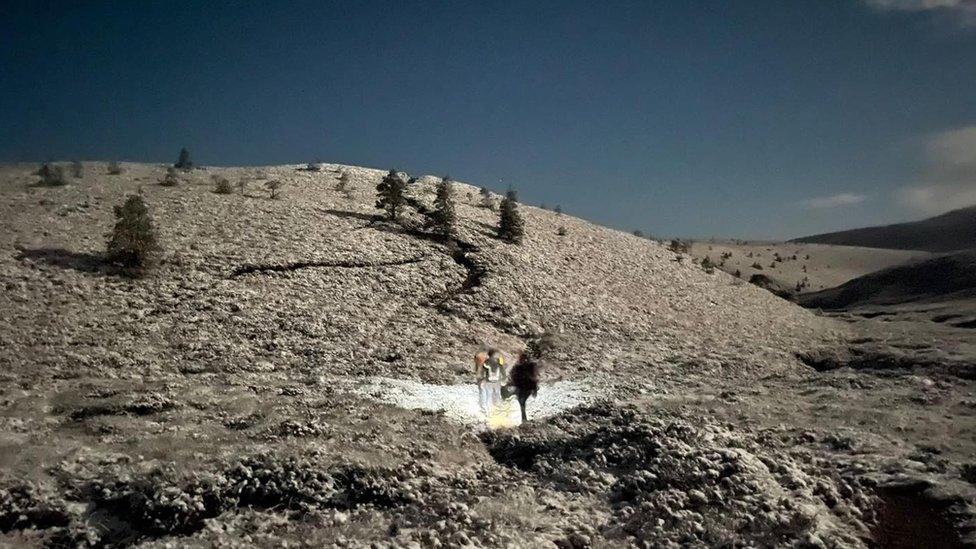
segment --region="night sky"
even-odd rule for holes
[[[976,3],[966,0],[553,2],[535,1],[342,2],[0,1],[0,162],[82,159],[173,162],[184,145],[200,164],[234,166],[323,161],[441,175],[501,190],[514,185],[525,203],[547,204],[600,223],[661,236],[784,238],[850,227],[919,218],[976,202]]]

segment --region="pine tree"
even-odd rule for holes
[[[517,196],[515,190],[509,190],[501,203],[500,210],[500,218],[498,230],[498,237],[512,243],[521,243],[524,235],[524,222],[517,208]]]
[[[434,200],[435,209],[433,215],[435,231],[442,235],[447,236],[454,234],[457,219],[453,195],[453,182],[448,175],[442,178],[437,187],[435,201]]]
[[[193,166],[188,150],[186,148],[182,148],[179,154],[178,161],[174,165],[175,168],[181,169],[187,171],[191,170]]]
[[[384,210],[389,220],[398,222],[401,211],[406,202],[404,194],[407,184],[403,177],[394,169],[389,172],[377,186],[377,197],[376,208]]]
[[[139,269],[147,266],[152,256],[160,250],[156,239],[154,227],[146,205],[142,197],[138,195],[133,195],[128,197],[123,205],[114,207],[115,216],[117,220],[107,245],[107,256],[108,260],[128,269]]]

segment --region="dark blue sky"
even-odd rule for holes
[[[198,164],[247,165],[325,161],[437,174],[498,188],[513,184],[527,203],[560,204],[570,213],[610,225],[662,235],[781,237],[922,216],[970,195],[967,170],[946,175],[933,144],[948,139],[964,157],[976,119],[976,28],[969,0],[947,0],[948,8],[926,9],[922,0],[567,2],[359,2],[0,1],[0,161],[83,158],[173,162],[181,145],[189,148]]]

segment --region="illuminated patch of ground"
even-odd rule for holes
[[[514,427],[521,423],[518,403],[513,398],[486,412],[480,408],[478,387],[475,383],[448,385],[428,384],[419,381],[381,377],[370,377],[366,384],[356,388],[355,392],[404,408],[437,411],[443,410],[446,416],[461,423],[484,426],[489,428]],[[563,380],[541,385],[537,396],[529,398],[527,405],[527,414],[530,421],[548,417],[589,402],[600,396],[591,385],[581,381]]]

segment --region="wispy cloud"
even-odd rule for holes
[[[929,165],[921,183],[899,189],[895,197],[901,205],[917,213],[931,215],[942,213],[951,210],[976,204],[976,126],[969,126],[927,136],[923,141],[923,149]]]
[[[976,25],[976,3],[972,0],[863,0],[866,4],[880,10],[908,12],[929,12],[949,16],[955,24],[968,27]]]
[[[824,197],[818,197],[802,201],[800,205],[808,209],[817,209],[832,208],[853,205],[861,203],[865,201],[867,197],[864,195],[852,193],[842,193]]]
[[[976,204],[976,182],[969,183],[938,185],[927,185],[907,187],[900,189],[897,194],[897,198],[902,205],[915,212],[929,216],[944,213],[951,210],[969,206]]]

